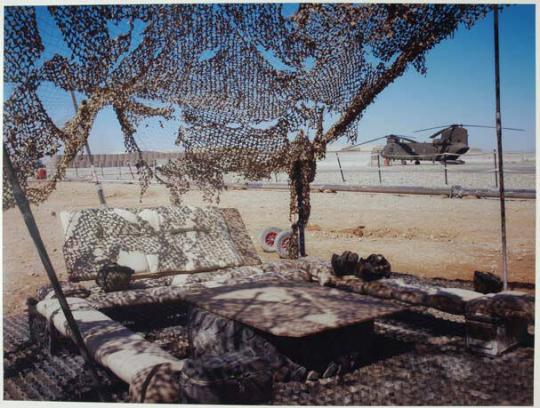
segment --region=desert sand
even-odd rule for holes
[[[441,196],[415,196],[340,192],[336,193],[313,192],[312,197],[312,213],[306,236],[307,254],[329,259],[332,254],[348,250],[354,251],[365,257],[372,253],[381,253],[390,261],[393,270],[422,276],[471,279],[475,270],[501,273],[499,203],[497,199],[451,199]],[[3,273],[4,315],[24,311],[26,298],[35,294],[36,288],[49,282],[18,209],[12,209],[3,213]],[[235,190],[222,192],[218,206],[238,208],[262,258],[266,260],[278,260],[276,253],[264,253],[258,244],[258,236],[263,229],[270,226],[289,227],[289,197],[286,191]],[[93,184],[65,182],[60,185],[47,202],[32,208],[53,264],[60,278],[65,280],[67,276],[62,256],[62,232],[58,215],[62,210],[99,206]],[[535,200],[507,200],[507,219],[510,281],[535,283]],[[104,184],[108,206],[121,207],[169,205],[168,191],[162,185],[152,185],[140,203],[138,185],[116,184]],[[186,194],[184,203],[190,205],[207,205],[197,191]]]

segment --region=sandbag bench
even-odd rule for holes
[[[163,382],[160,378],[167,378],[182,370],[184,363],[105,315],[101,310],[118,307],[164,303],[182,303],[193,294],[206,289],[257,282],[317,282],[322,285],[412,305],[420,305],[437,308],[449,313],[466,315],[468,320],[477,321],[474,306],[483,310],[483,322],[494,313],[489,305],[494,302],[499,305],[498,295],[489,297],[470,291],[409,285],[397,279],[387,279],[371,282],[349,277],[339,278],[333,275],[330,262],[311,257],[262,264],[237,210],[232,209],[185,207],[158,207],[135,209],[89,209],[62,212],[60,216],[65,235],[63,251],[70,282],[63,285],[86,344],[95,359],[128,384],[134,401],[152,401],[177,401],[179,390],[175,388],[163,391]],[[100,268],[108,261],[131,267],[135,271],[129,290],[107,293],[89,283],[94,281]],[[58,302],[49,288],[43,288],[30,310],[30,319],[43,318],[47,320],[50,328],[65,336],[69,335]],[[529,320],[533,318],[530,298],[523,297],[521,319]],[[516,294],[505,294],[514,300]]]
[[[64,211],[60,215],[65,237],[63,249],[69,280],[63,287],[86,345],[94,359],[128,384],[134,401],[140,401],[140,395],[148,402],[180,401],[179,390],[173,388],[163,392],[163,384],[155,379],[178,371],[184,363],[107,316],[99,310],[117,307],[166,303],[182,303],[184,292],[200,287],[198,281],[213,278],[212,271],[221,271],[220,277],[231,284],[235,279],[258,275],[264,271],[253,266],[262,264],[236,209],[184,207],[159,207],[138,209],[88,209],[77,211]],[[58,301],[49,287],[38,289],[38,300],[29,302],[30,329],[44,327],[33,323],[43,317],[51,337],[70,335]],[[108,293],[89,283],[94,281],[101,267],[111,261],[135,270],[129,290]],[[186,277],[178,284],[171,286],[169,277],[179,273]],[[198,273],[204,274],[201,278],[192,278]],[[34,333],[36,339],[40,333]]]
[[[174,375],[180,361],[112,319],[102,312],[107,309],[184,302],[185,294],[211,287],[237,284],[259,280],[284,280],[311,281],[310,275],[306,272],[311,261],[289,264],[283,269],[271,264],[263,265],[259,258],[237,210],[231,209],[185,207],[158,207],[139,209],[90,209],[62,212],[60,216],[65,236],[63,251],[70,282],[63,284],[64,291],[74,309],[74,315],[91,355],[101,364],[128,384],[134,401],[146,400],[157,401],[179,401],[178,389],[170,389],[164,395],[151,388],[153,383],[157,386],[163,382],[147,379]],[[50,335],[69,337],[65,320],[52,290],[47,287],[40,289],[37,301],[30,303],[30,328],[41,328],[32,323],[41,318],[46,320]],[[131,268],[135,271],[129,290],[106,293],[93,283],[100,268],[111,261]]]
[[[346,279],[338,279],[334,277],[329,277],[327,284],[340,289],[383,298],[397,300],[408,304],[433,308],[449,314],[460,315],[464,317],[466,328],[466,345],[473,351],[492,356],[496,356],[523,341],[527,334],[529,324],[534,324],[534,297],[524,292],[512,291],[505,291],[498,293],[484,294],[466,289],[407,284],[401,279],[383,279],[372,282],[364,282],[354,277]]]

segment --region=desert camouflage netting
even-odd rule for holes
[[[177,144],[185,153],[181,158],[161,168],[156,176],[169,187],[175,204],[189,188],[200,187],[210,198],[224,186],[223,173],[235,172],[250,180],[269,177],[272,171],[288,171],[291,177],[291,216],[297,213],[297,195],[306,208],[298,224],[305,224],[309,215],[309,183],[315,175],[315,160],[324,156],[327,144],[341,137],[354,142],[358,122],[364,110],[384,88],[401,75],[411,63],[420,73],[425,71],[424,58],[426,51],[453,33],[460,24],[471,25],[486,14],[490,6],[478,5],[303,4],[289,13],[281,4],[71,6],[39,8],[51,16],[66,45],[64,54],[46,58],[35,7],[6,7],[5,12],[5,81],[14,85],[14,91],[4,105],[4,144],[30,201],[38,203],[46,199],[64,175],[68,165],[83,149],[98,112],[112,106],[121,127],[127,152],[141,152],[134,135],[144,118],[157,117],[177,123]],[[46,82],[66,91],[80,92],[85,98],[74,116],[61,128],[53,122],[38,94],[39,87]],[[39,184],[29,184],[35,160],[58,153],[62,149],[63,155],[49,181]],[[143,192],[155,174],[140,156],[137,166]],[[4,175],[4,209],[14,206],[12,193]],[[110,26],[123,23],[130,28],[118,35],[111,35]],[[332,117],[333,125],[323,127]]]

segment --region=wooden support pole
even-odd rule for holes
[[[12,164],[4,143],[3,150],[4,170],[11,185],[15,201],[23,216],[24,221],[31,237],[38,252],[39,256],[47,274],[66,320],[72,335],[73,339],[88,367],[97,388],[98,396],[101,401],[103,400],[100,390],[99,381],[95,367],[87,348],[84,342],[78,326],[74,319],[68,303],[59,282],[47,252],[31,210],[28,200],[18,181]]]
[[[494,16],[494,48],[495,82],[496,106],[496,129],[497,141],[498,161],[499,183],[499,197],[500,205],[501,227],[501,244],[503,271],[503,289],[507,291],[508,285],[508,267],[507,250],[506,227],[505,204],[504,178],[503,165],[502,129],[502,124],[500,108],[500,80],[499,53],[498,4],[493,4]]]

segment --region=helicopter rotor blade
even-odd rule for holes
[[[424,131],[437,129],[450,127],[452,125],[443,125],[441,126],[437,126],[429,128],[427,128],[413,131],[415,132],[415,133]]]
[[[409,141],[407,142],[417,143],[417,142],[416,138],[407,136],[399,135],[394,135],[397,136],[402,140]]]
[[[469,127],[486,128],[491,128],[495,129],[496,128],[495,126],[481,125],[474,125],[462,124],[461,126],[465,127]],[[516,128],[502,127],[502,129],[516,131],[525,131],[525,129]]]
[[[366,144],[371,143],[371,142],[387,138],[387,136],[382,136],[384,137],[380,137],[376,138],[366,141],[356,144],[349,146],[345,148],[341,149],[341,151],[347,151],[352,149],[352,148],[360,146]]]
[[[442,133],[447,129],[449,128],[447,127],[443,129],[439,131],[438,131],[428,137],[430,137],[432,139],[436,137]]]
[[[461,124],[449,124],[451,125],[436,126],[434,127],[417,130],[414,131],[415,133],[430,130],[438,129],[442,128],[461,127],[467,127],[488,128],[496,128],[493,126],[483,125]],[[501,129],[516,131],[525,131],[524,129],[505,127]]]

